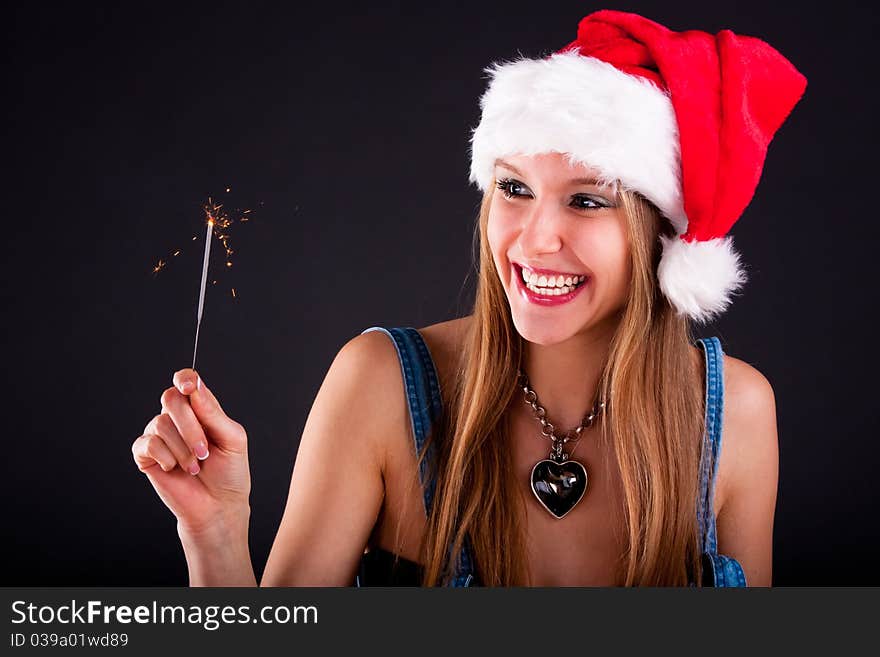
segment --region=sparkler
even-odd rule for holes
[[[209,197],[207,202],[203,207],[207,222],[202,272],[197,313],[197,320],[193,353],[192,367],[195,368],[201,322],[203,314],[212,238],[215,234],[225,250],[225,264],[227,269],[232,267],[231,257],[234,252],[230,245],[230,229],[235,221],[223,209],[223,204],[216,203]],[[170,258],[164,259],[160,258],[151,269],[155,276],[167,267]],[[244,222],[249,221],[252,210],[248,209],[243,210],[235,209],[240,214],[239,221]],[[231,299],[238,299],[238,294],[235,288],[231,288]],[[182,253],[181,249],[175,249],[170,256],[175,257]],[[197,235],[193,235],[192,241],[197,241]],[[218,281],[212,279],[212,285],[216,285]],[[231,188],[226,188],[226,193],[231,192]]]
[[[212,234],[214,223],[213,217],[207,209],[209,218],[207,224],[207,230],[205,244],[198,308],[197,313],[197,322],[193,358],[192,369],[195,369],[196,356],[198,344],[199,330],[203,312],[205,292]]]

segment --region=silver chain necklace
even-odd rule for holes
[[[600,414],[605,410],[606,400],[597,400],[577,428],[567,432],[561,437],[557,435],[555,427],[547,417],[546,411],[538,402],[537,394],[531,388],[527,377],[522,370],[518,370],[518,382],[524,393],[525,403],[529,405],[542,426],[541,436],[551,440],[551,448],[549,458],[537,462],[531,471],[530,484],[536,497],[543,507],[556,518],[560,519],[570,512],[583,497],[586,491],[588,480],[587,470],[583,464],[570,458],[584,429],[592,426]],[[575,441],[571,452],[564,452],[563,447],[571,440]]]

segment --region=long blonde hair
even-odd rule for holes
[[[659,234],[674,235],[672,225],[640,194],[621,188],[617,196],[626,219],[633,264],[629,296],[612,341],[600,384],[600,395],[609,400],[598,437],[613,450],[623,489],[627,537],[621,572],[625,585],[682,585],[702,579],[696,502],[704,418],[702,380],[694,362],[693,339],[688,319],[677,315],[659,289],[656,273],[661,251]],[[445,393],[442,414],[418,457],[423,460],[432,441],[438,447],[431,475],[436,478],[435,496],[422,545],[424,587],[447,583],[466,535],[470,538],[478,577],[485,586],[521,586],[530,584],[524,536],[525,486],[510,476],[512,465],[507,445],[505,412],[517,391],[516,375],[523,353],[523,342],[513,323],[507,299],[488,244],[487,223],[495,185],[493,180],[482,200],[474,237],[479,239],[477,287],[472,321],[457,363],[453,385]]]

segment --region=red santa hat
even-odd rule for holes
[[[776,50],[762,40],[724,30],[715,35],[696,30],[676,32],[636,14],[602,9],[581,19],[575,41],[544,58],[496,62],[485,69],[492,79],[480,101],[482,116],[472,135],[470,180],[486,191],[493,180],[495,159],[510,154],[565,153],[572,164],[583,164],[598,172],[600,183],[611,183],[640,192],[670,220],[678,236],[662,239],[662,256],[657,272],[661,290],[680,314],[705,323],[726,309],[734,292],[746,282],[746,274],[728,232],[754,196],[769,142],[806,90],[806,78]]]

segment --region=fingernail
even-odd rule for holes
[[[201,381],[200,376],[197,376],[197,387],[200,391],[201,387]]]
[[[200,468],[197,462],[196,463],[195,461],[190,464],[189,469],[190,474],[195,475],[199,473],[200,472]]]
[[[207,458],[209,454],[207,447],[204,442],[198,442],[195,447],[195,454],[199,460],[203,460]]]
[[[182,382],[180,386],[180,389],[183,394],[190,394],[193,390],[193,386],[192,382],[187,380]]]

